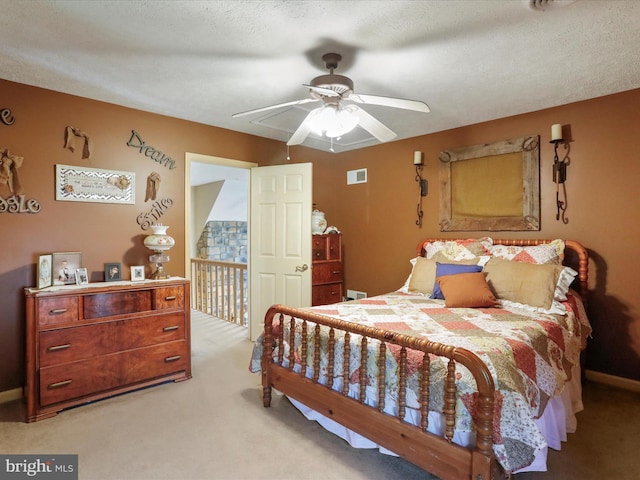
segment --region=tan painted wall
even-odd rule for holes
[[[184,275],[184,157],[186,151],[227,158],[256,162],[283,154],[282,143],[225,130],[0,80],[0,108],[9,108],[16,122],[10,126],[0,123],[0,148],[8,148],[11,154],[25,157],[19,173],[27,198],[38,200],[42,210],[36,214],[0,213],[0,227],[4,241],[0,253],[0,391],[20,387],[24,381],[24,303],[23,288],[36,286],[36,263],[38,255],[52,252],[80,251],[92,282],[103,281],[104,262],[120,262],[123,267],[123,279],[129,278],[129,265],[146,265],[149,273],[148,259],[150,252],[142,244],[145,234],[136,220],[139,214],[150,210],[151,202],[144,202],[147,176],[153,171],[158,172],[162,178],[158,198],[170,198],[175,203],[160,220],[176,240],[176,246],[169,252],[172,259],[166,269],[173,275]],[[55,164],[62,164],[134,172],[136,176],[136,204],[132,205],[55,201]],[[176,161],[177,169],[170,170],[126,145],[134,129],[148,143]],[[67,125],[86,131],[93,141],[94,151],[90,159],[81,159],[82,142],[76,138],[76,152],[64,149],[64,132]],[[0,197],[6,198],[12,195],[7,186],[0,184]]]
[[[410,272],[409,261],[420,238],[438,236],[480,236],[532,238],[565,238],[580,241],[587,247],[591,256],[591,293],[589,310],[594,331],[587,356],[587,368],[640,381],[640,256],[636,253],[640,229],[640,155],[637,145],[640,134],[640,89],[623,93],[535,112],[340,154],[329,155],[303,148],[291,148],[293,161],[314,161],[314,201],[325,213],[329,225],[336,225],[344,234],[346,288],[365,291],[370,295],[380,294],[400,287]],[[438,153],[451,148],[488,143],[538,133],[541,137],[540,169],[541,213],[541,231],[511,234],[507,232],[465,232],[442,234],[439,229]],[[550,143],[551,124],[570,125],[572,137],[567,185],[569,224],[555,221],[555,185],[552,180],[553,147]],[[414,150],[423,151],[426,165],[422,173],[429,181],[429,193],[423,202],[424,216],[422,229],[415,225],[418,191],[413,164]],[[346,171],[367,167],[369,183],[346,186]]]
[[[329,224],[342,229],[346,267],[346,287],[377,294],[398,288],[410,273],[409,261],[420,238],[440,235],[438,224],[438,153],[444,149],[492,142],[530,134],[541,134],[541,196],[542,228],[540,232],[490,235],[532,238],[569,238],[579,240],[590,250],[592,272],[590,313],[595,332],[587,357],[589,369],[640,380],[640,280],[637,256],[632,254],[640,228],[640,160],[634,142],[640,135],[640,89],[624,93],[340,154],[293,146],[290,161],[314,163],[314,201],[326,214]],[[142,245],[144,233],[135,221],[138,214],[149,209],[144,200],[146,177],[153,170],[162,175],[161,198],[170,197],[176,203],[161,220],[177,240],[168,269],[172,274],[183,275],[184,237],[184,155],[186,151],[265,164],[286,163],[285,150],[281,143],[225,130],[30,87],[0,80],[0,107],[10,107],[17,123],[10,127],[0,124],[0,146],[26,158],[20,173],[27,197],[39,200],[43,210],[37,214],[0,214],[0,226],[6,245],[0,252],[0,297],[3,307],[0,317],[0,391],[21,386],[24,376],[24,314],[23,287],[35,285],[36,259],[39,254],[56,251],[80,250],[92,281],[100,281],[104,262],[121,262],[124,266],[146,263],[149,253]],[[58,163],[136,172],[136,205],[116,205],[54,201],[54,165]],[[555,220],[555,185],[551,182],[552,146],[547,143],[553,122],[572,126],[571,163],[568,172],[568,226]],[[89,162],[63,148],[63,131],[68,124],[89,132],[95,144],[95,154]],[[133,128],[150,144],[176,159],[179,168],[170,172],[126,145]],[[424,224],[420,230],[415,224],[417,191],[413,161],[414,150],[425,152],[425,175],[429,180],[429,195],[423,200]],[[366,184],[346,186],[346,171],[367,167],[369,180]],[[488,232],[471,232],[444,236],[480,236]],[[11,195],[6,186],[0,186],[0,197]]]

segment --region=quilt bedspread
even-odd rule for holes
[[[488,366],[496,386],[493,441],[496,458],[508,473],[525,467],[533,461],[536,452],[547,445],[534,420],[541,416],[548,400],[561,392],[570,376],[571,368],[579,363],[580,352],[591,330],[581,302],[572,295],[565,304],[567,315],[540,314],[514,308],[445,308],[443,301],[430,299],[426,296],[397,292],[343,303],[310,308],[313,312],[373,327],[426,338],[432,341],[465,348],[479,356]],[[456,371],[458,386],[456,410],[456,431],[473,432],[475,382],[468,369],[458,364]],[[415,420],[418,409],[418,370],[423,353],[409,350],[407,357],[407,421]],[[446,374],[446,359],[431,356],[430,411],[443,412],[444,396],[443,387]],[[388,344],[385,382],[387,404],[397,413],[399,350]],[[377,359],[378,343],[370,340],[367,364],[367,404],[376,406],[378,374]],[[352,334],[349,365],[349,385],[359,391],[360,337]],[[333,389],[341,389],[343,370],[343,337],[336,331]],[[307,377],[313,377],[313,324],[308,321]],[[328,361],[326,357],[327,335],[324,331],[321,343],[320,382],[326,384]],[[249,370],[259,373],[262,348],[261,337],[256,343]],[[297,364],[300,358],[300,327],[298,323],[294,351]],[[285,339],[289,339],[289,322],[285,321]],[[285,340],[285,358],[291,347]]]

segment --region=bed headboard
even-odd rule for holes
[[[565,244],[565,255],[563,264],[569,266],[578,272],[578,276],[573,286],[580,295],[585,306],[587,302],[588,288],[588,253],[585,247],[577,241],[571,240],[564,240]],[[546,239],[493,239],[493,245],[520,246],[533,246],[552,242],[554,240]],[[446,241],[457,240],[454,238],[427,238],[420,241],[415,249],[418,255],[423,256],[424,252],[423,247],[425,242]]]

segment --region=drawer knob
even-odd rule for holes
[[[173,356],[167,357],[164,359],[165,363],[175,362],[176,361],[180,359],[182,357],[179,355],[175,355],[177,356]]]
[[[166,296],[165,299],[165,301],[171,301],[176,300],[177,297],[175,296]]]
[[[332,271],[332,274],[336,275],[341,273],[339,272],[341,271]]]
[[[63,381],[54,383],[53,383],[48,386],[49,389],[54,389],[64,387],[69,385],[73,382],[72,381],[71,379]]]
[[[173,326],[167,326],[163,328],[163,332],[165,332],[174,331],[179,329],[179,326],[175,325]]]
[[[52,315],[62,314],[67,312],[67,310],[66,308],[62,308],[60,309],[56,309],[50,310],[49,314],[50,313]]]
[[[50,352],[58,351],[67,349],[71,347],[71,344],[69,343],[70,344],[66,344],[51,346],[47,348],[47,351]]]

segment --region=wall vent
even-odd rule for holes
[[[347,171],[347,185],[363,183],[367,183],[367,169],[365,168],[363,169]]]

